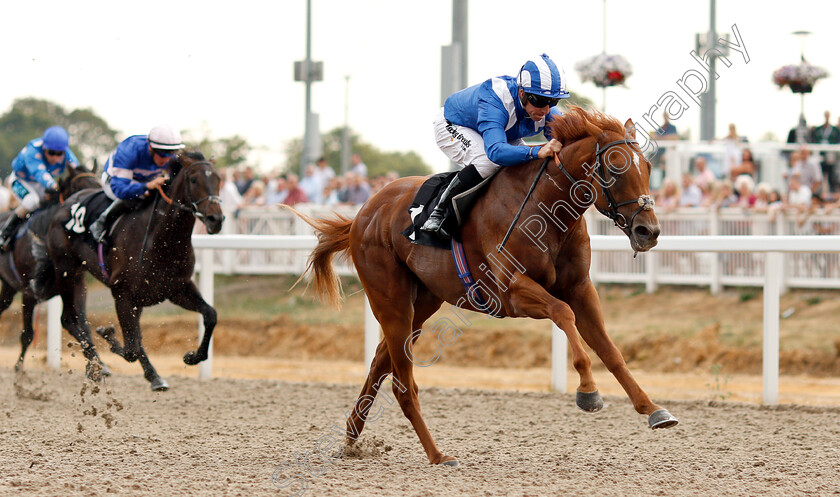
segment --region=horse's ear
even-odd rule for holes
[[[91,172],[92,174],[96,174],[98,167],[98,160],[99,159],[95,158],[93,160],[93,166]]]
[[[599,135],[603,132],[602,130],[592,123],[586,119],[585,123],[586,129],[588,133],[592,136],[597,139]]]
[[[625,139],[629,139],[636,140],[636,127],[635,123],[633,123],[632,119],[628,118],[628,120],[624,123],[624,127],[626,131],[625,134]]]

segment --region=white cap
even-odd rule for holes
[[[180,132],[167,125],[157,125],[149,132],[148,139],[150,144],[153,149],[174,150],[184,148],[184,145],[180,142],[182,141]]]

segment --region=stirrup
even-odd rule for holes
[[[444,220],[444,212],[436,208],[420,229],[423,231],[434,232],[440,231]]]

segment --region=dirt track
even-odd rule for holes
[[[357,456],[313,467],[324,476],[308,479],[307,495],[410,495],[836,495],[840,494],[840,409],[812,407],[763,408],[745,404],[673,401],[663,402],[682,422],[675,429],[652,432],[624,397],[607,397],[607,409],[594,415],[576,410],[572,395],[422,388],[423,411],[441,449],[461,460],[461,468],[428,467],[416,436],[397,406],[381,401],[383,416],[365,429]],[[218,379],[206,382],[179,376],[169,376],[172,391],[153,394],[139,375],[113,377],[101,385],[98,392],[78,374],[56,373],[31,368],[25,377],[16,377],[7,367],[0,370],[1,495],[292,495],[299,485],[280,490],[271,484],[275,469],[312,450],[317,440],[343,424],[343,413],[353,406],[359,386],[260,380]]]

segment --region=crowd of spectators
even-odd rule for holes
[[[374,178],[368,178],[366,166],[358,154],[352,156],[352,168],[343,175],[337,175],[324,158],[319,158],[316,163],[305,166],[303,178],[293,173],[282,173],[278,172],[261,175],[257,174],[252,167],[222,171],[222,182],[221,195],[223,203],[228,206],[237,206],[233,209],[273,207],[282,204],[288,205],[305,204],[325,206],[337,206],[341,205],[358,206],[367,201],[369,197],[380,190],[383,186],[399,177],[393,172]]]
[[[778,212],[783,210],[796,212],[798,221],[803,222],[811,214],[820,210],[828,213],[840,206],[840,186],[835,178],[835,154],[828,152],[811,152],[810,143],[835,144],[840,142],[840,130],[829,123],[829,113],[825,112],[826,123],[819,127],[809,129],[807,135],[809,143],[800,143],[797,148],[787,155],[787,164],[780,181],[760,181],[760,169],[745,138],[739,136],[734,124],[730,124],[728,135],[720,141],[724,144],[723,162],[719,164],[717,175],[708,166],[708,154],[699,154],[694,157],[679,182],[667,176],[661,181],[661,185],[651,184],[657,207],[661,212],[669,212],[682,207],[725,208],[736,208],[759,213],[769,213],[772,221]],[[672,124],[669,133],[672,137],[676,132]],[[782,184],[781,188],[772,188],[771,183]]]

